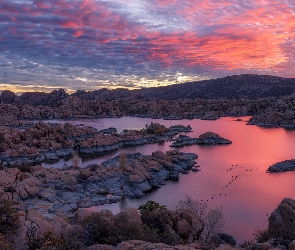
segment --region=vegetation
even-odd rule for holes
[[[208,205],[206,202],[202,202],[192,199],[192,197],[188,196],[186,196],[184,200],[180,200],[179,203],[177,207],[179,209],[186,209],[192,212],[196,215],[200,217],[204,222],[204,229],[202,233],[202,237],[205,242],[209,242],[212,236],[220,232],[224,224],[224,216],[223,212],[221,208],[209,209],[211,210],[207,211]]]
[[[145,213],[147,211],[151,211],[161,209],[166,209],[166,206],[165,205],[161,205],[158,203],[152,200],[148,200],[145,204],[140,205],[138,209],[140,213],[141,214]]]
[[[19,225],[19,217],[16,210],[13,206],[14,204],[12,201],[4,199],[4,198],[0,196],[0,231],[2,235],[6,236],[14,234]]]
[[[36,225],[32,223],[28,226],[26,233],[25,249],[28,250],[84,250],[85,248],[83,244],[81,239],[78,239],[76,235],[73,233],[69,235],[72,236],[67,238],[67,239],[54,236],[50,231],[45,233],[41,235]]]

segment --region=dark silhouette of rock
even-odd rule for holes
[[[295,169],[295,159],[290,159],[292,160],[287,160],[280,162],[274,164],[269,167],[267,171],[270,172],[279,172],[290,171],[294,171]]]
[[[207,132],[200,135],[199,138],[192,138],[188,136],[184,135],[179,135],[179,136],[171,145],[171,147],[180,147],[190,145],[207,145],[226,144],[230,144],[232,143],[230,140],[223,138],[217,134],[212,132]]]
[[[1,94],[0,98],[1,102],[1,103],[8,104],[14,103],[16,96],[14,92],[8,90],[4,90]]]

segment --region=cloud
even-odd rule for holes
[[[0,5],[0,28],[2,32],[0,40],[0,83],[7,84],[63,86],[70,89],[86,88],[91,89],[112,86],[149,86],[174,83],[177,74],[181,72],[183,80],[226,76],[232,74],[251,72],[265,73],[289,77],[293,77],[295,36],[295,4],[290,0],[277,1],[273,0],[246,1],[232,0],[203,0],[198,2],[191,0],[144,0],[140,1],[120,0],[21,0],[1,0]]]

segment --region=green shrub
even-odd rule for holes
[[[140,214],[144,214],[142,213],[146,211],[151,211],[159,209],[166,209],[166,206],[165,205],[161,205],[158,203],[152,200],[147,201],[145,204],[140,205],[138,209],[140,212]]]

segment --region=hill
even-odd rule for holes
[[[209,99],[224,98],[228,99],[239,98],[244,98],[255,99],[259,98],[290,95],[295,92],[295,79],[291,78],[287,78],[265,75],[260,75],[244,74],[209,80],[190,82],[155,88],[145,88],[138,90],[128,90],[124,89],[110,90],[105,89],[89,92],[80,91],[74,94],[72,94],[84,99],[94,99],[111,100],[121,98],[135,98],[154,99],[152,98],[161,99],[169,99],[167,100],[186,98],[191,99],[198,98]]]
[[[136,90],[120,89],[108,90],[110,89],[103,89],[87,92],[83,90],[79,90],[71,95],[84,100],[94,100],[109,101],[123,99],[127,100],[132,99],[146,99],[144,100],[159,99],[173,100],[182,99],[193,99],[197,98],[206,99],[218,99],[222,98],[227,99],[237,99],[242,98],[253,99],[286,96],[295,92],[295,79],[264,75],[243,74],[208,80],[190,82],[161,87],[145,88]],[[20,104],[18,105],[24,104],[48,106],[56,106],[60,101],[71,96],[62,89],[47,93],[42,93],[38,92],[32,93],[24,93],[18,97],[12,92],[7,90],[2,92],[0,98],[0,103]]]

